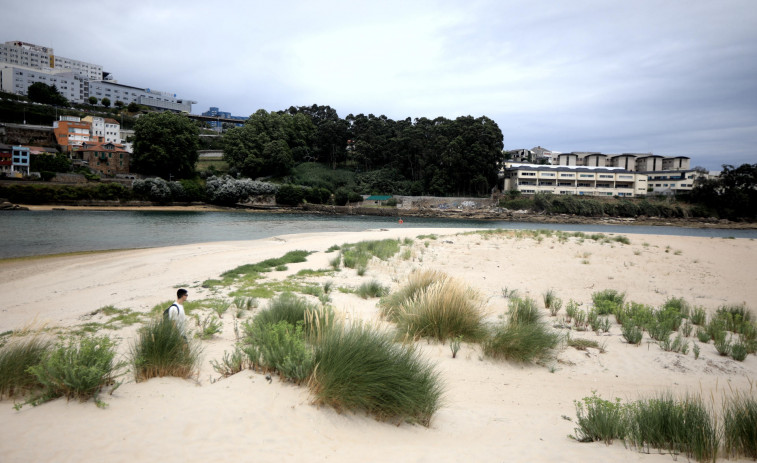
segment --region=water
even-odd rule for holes
[[[482,220],[404,218],[404,224],[400,225],[395,218],[364,216],[327,216],[300,214],[277,214],[240,211],[224,212],[93,211],[2,211],[0,215],[0,258],[19,257],[85,251],[156,247],[218,241],[251,240],[296,233],[359,231],[381,228],[414,227],[435,228],[469,228],[543,229],[608,233],[632,233],[714,237],[757,238],[757,230],[700,229],[659,226],[552,224]]]

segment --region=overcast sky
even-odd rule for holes
[[[178,97],[198,101],[192,112],[198,114],[213,106],[243,117],[261,108],[270,111],[315,104],[333,106],[341,117],[362,113],[393,118],[487,116],[499,124],[506,149],[542,147],[558,151],[597,151],[609,154],[632,152],[690,156],[692,164],[714,170],[725,164],[757,163],[757,0],[647,0],[363,1],[95,1],[9,0],[0,5],[0,41],[19,40],[54,48],[55,54],[101,65],[121,83],[176,93]]]

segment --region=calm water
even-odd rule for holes
[[[280,214],[240,212],[184,212],[124,211],[101,212],[89,211],[2,211],[0,215],[0,258],[17,257],[82,251],[156,247],[206,242],[260,239],[285,234],[316,232],[362,231],[367,229],[400,227],[542,229],[612,233],[635,233],[715,237],[757,238],[757,230],[732,230],[602,225],[550,224],[498,221],[404,218],[404,225],[399,225],[395,218],[358,216],[322,216],[299,214]]]

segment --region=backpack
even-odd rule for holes
[[[163,315],[164,320],[166,320],[170,319],[170,312],[172,307],[176,307],[177,309],[177,315],[179,310],[177,303],[173,303],[173,304],[164,310]]]

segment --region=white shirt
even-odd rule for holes
[[[183,305],[177,302],[174,302],[169,311],[169,319],[175,322],[177,326],[183,334],[185,331],[185,326],[186,316],[184,310]]]

